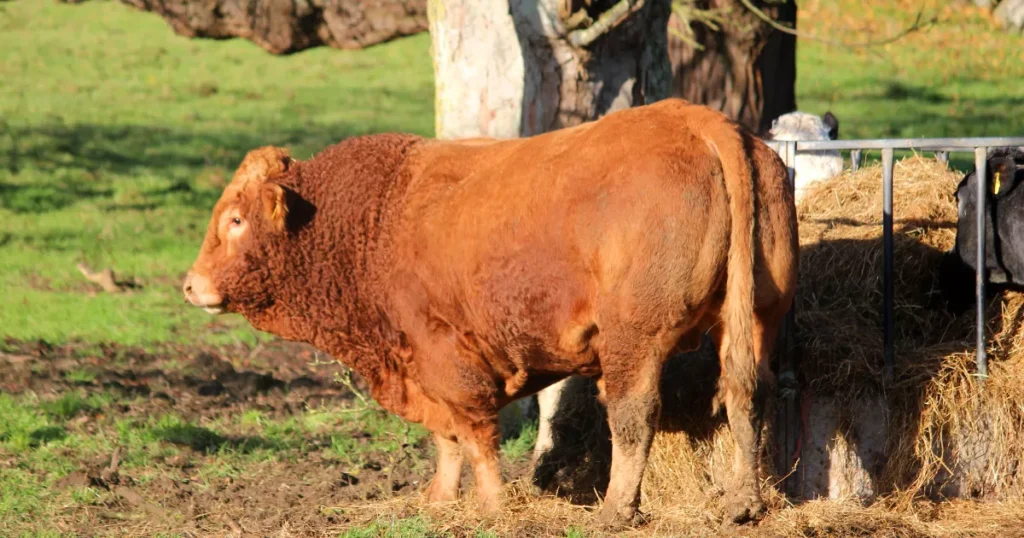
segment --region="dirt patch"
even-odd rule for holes
[[[162,476],[141,485],[122,475],[115,475],[114,481],[105,480],[92,471],[73,473],[57,487],[91,486],[102,491],[102,500],[84,509],[77,521],[67,523],[67,530],[82,535],[91,535],[97,525],[111,519],[130,521],[119,532],[129,535],[148,535],[161,531],[188,532],[195,536],[223,535],[233,531],[245,536],[259,536],[275,534],[285,529],[302,536],[319,534],[319,530],[347,524],[349,520],[344,513],[344,507],[354,502],[372,502],[412,493],[422,485],[422,477],[399,468],[396,472],[367,469],[355,476],[326,461],[298,461],[285,463],[274,462],[261,465],[240,477],[226,477],[216,481]]]
[[[107,390],[117,395],[137,398],[127,413],[133,415],[173,409],[189,420],[217,417],[256,405],[263,412],[275,416],[292,413],[304,408],[351,401],[355,394],[333,378],[345,368],[308,346],[284,342],[263,345],[251,350],[241,346],[219,349],[168,347],[154,351],[109,345],[93,346],[74,344],[56,346],[43,342],[26,343],[8,340],[3,347],[8,351],[0,353],[0,389],[11,394],[31,391],[44,398],[78,388],[89,390]],[[361,380],[355,379],[356,390],[366,390]]]
[[[151,535],[160,531],[187,532],[195,536],[288,534],[302,536],[349,524],[343,508],[354,502],[375,502],[420,491],[432,475],[431,448],[427,440],[401,445],[393,450],[365,449],[375,436],[372,432],[345,429],[344,437],[360,455],[355,462],[345,460],[332,445],[331,432],[303,436],[300,445],[281,447],[262,437],[241,435],[194,426],[220,420],[226,423],[253,409],[272,422],[298,415],[311,408],[344,411],[359,404],[354,392],[334,379],[344,368],[308,346],[279,341],[248,349],[243,347],[219,349],[168,347],[153,351],[116,346],[52,345],[42,342],[6,341],[0,356],[0,390],[15,395],[32,393],[42,401],[53,401],[70,393],[115,395],[114,401],[103,409],[85,408],[66,418],[65,427],[89,436],[112,426],[102,415],[140,421],[152,416],[176,415],[188,422],[159,430],[162,445],[176,448],[143,467],[126,468],[120,464],[120,450],[91,461],[68,455],[80,468],[54,482],[54,490],[93,490],[100,498],[64,510],[55,523],[60,530],[81,535]],[[243,454],[269,448],[274,455],[240,464],[224,458],[224,453]],[[209,469],[222,464],[240,467],[217,475]],[[354,376],[353,388],[366,391],[362,381]]]

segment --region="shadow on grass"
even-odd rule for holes
[[[155,435],[160,440],[183,446],[187,446],[198,452],[215,453],[224,450],[236,451],[245,454],[264,449],[271,450],[283,450],[288,448],[287,443],[255,436],[229,437],[223,436],[212,430],[194,425],[185,424],[165,427],[155,430]]]
[[[12,182],[0,184],[0,207],[17,213],[39,213],[57,210],[82,201],[111,199],[116,195],[107,174],[133,175],[147,173],[166,178],[166,185],[144,192],[146,200],[132,202],[127,205],[111,203],[104,206],[106,210],[152,209],[173,198],[189,203],[212,205],[220,189],[201,188],[195,184],[196,177],[204,167],[222,167],[233,170],[249,150],[268,144],[303,150],[295,156],[304,158],[346,138],[368,133],[365,127],[343,124],[268,129],[254,126],[250,129],[174,129],[156,126],[142,126],[53,123],[19,127],[0,122],[0,165],[11,174],[17,174],[27,169],[47,172],[46,180],[20,184]]]
[[[55,426],[46,426],[38,428],[30,433],[29,436],[32,446],[39,446],[47,443],[64,439],[67,435],[66,431],[63,427]]]

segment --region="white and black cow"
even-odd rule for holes
[[[782,141],[801,141],[834,140],[838,138],[838,120],[830,111],[822,116],[799,111],[795,111],[783,115],[773,121],[772,126],[764,139]],[[795,162],[790,165],[795,170],[794,178],[797,203],[801,200],[808,187],[814,183],[830,179],[840,174],[843,168],[843,159],[838,150],[797,150]]]
[[[987,189],[985,229],[986,236],[985,263],[986,280],[993,285],[992,291],[997,292],[1003,289],[1024,289],[1024,188],[1019,186],[1024,178],[1024,147],[991,149],[987,157]],[[943,257],[939,274],[941,291],[951,312],[960,313],[974,304],[977,251],[977,174],[972,170],[959,184],[956,191],[958,206],[957,236],[953,249]]]

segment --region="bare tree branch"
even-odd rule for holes
[[[893,36],[880,40],[855,43],[847,43],[823,38],[818,36],[801,33],[792,28],[780,24],[754,5],[752,0],[739,0],[745,7],[776,30],[804,39],[847,48],[859,48],[880,46],[894,42],[914,32],[919,31],[937,22],[938,18],[934,16],[923,23],[924,10],[923,6],[918,12],[913,24]]]
[[[589,45],[602,35],[606,33],[625,20],[632,14],[643,8],[645,0],[621,0],[604,12],[600,16],[592,25],[587,28],[573,31],[569,33],[568,40],[574,47],[584,47]]]
[[[100,286],[105,291],[109,293],[117,293],[123,291],[124,286],[118,283],[115,279],[112,269],[108,268],[98,271],[94,271],[83,263],[78,263],[76,266],[81,273],[87,280]]]

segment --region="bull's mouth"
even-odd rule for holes
[[[227,311],[227,300],[222,294],[217,293],[206,277],[195,275],[191,273],[186,277],[182,292],[183,291],[185,302],[197,307],[201,308],[211,315],[216,315],[221,314]]]
[[[222,301],[218,303],[204,304],[194,299],[194,298],[190,296],[185,298],[187,303],[202,309],[209,314],[214,315],[219,315],[227,312],[227,301]]]

